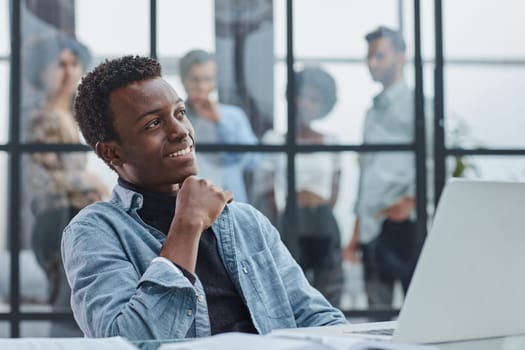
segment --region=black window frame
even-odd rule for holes
[[[444,72],[442,0],[434,0],[435,34],[435,53],[434,62],[424,62],[421,56],[421,0],[414,0],[414,63],[415,85],[415,142],[411,144],[376,144],[372,145],[360,144],[332,145],[298,145],[295,140],[295,107],[293,103],[288,103],[288,132],[285,145],[247,145],[203,144],[197,145],[197,152],[283,152],[288,158],[287,177],[289,192],[295,188],[295,155],[304,152],[348,152],[406,151],[415,153],[417,220],[418,243],[422,246],[426,233],[427,217],[426,206],[427,198],[425,128],[423,84],[423,65],[429,63],[434,63],[434,190],[436,204],[446,181],[446,157],[451,156],[486,155],[525,156],[525,149],[479,149],[447,148],[445,144],[444,127],[444,91],[443,76]],[[20,286],[20,263],[19,259],[20,243],[18,232],[20,228],[21,180],[21,160],[25,153],[46,152],[90,151],[89,147],[82,145],[25,144],[20,142],[20,125],[19,120],[21,96],[21,0],[10,0],[9,4],[11,48],[9,55],[0,57],[0,61],[8,61],[10,65],[9,126],[9,138],[6,144],[0,144],[0,151],[8,154],[8,226],[8,248],[11,252],[10,281],[10,309],[6,312],[0,312],[0,322],[8,321],[10,328],[10,337],[20,337],[20,323],[28,321],[46,321],[73,320],[72,314],[68,312],[25,312],[21,311]],[[289,84],[287,99],[291,102],[294,89],[293,69],[295,62],[300,61],[293,53],[293,6],[296,1],[286,0],[286,22],[287,54],[285,59]],[[342,310],[348,318],[390,319],[399,313],[398,309],[387,308],[370,310]],[[150,57],[157,57],[157,0],[150,0]],[[295,195],[287,195],[287,206],[293,208],[287,220],[295,221],[296,211]],[[399,29],[404,27],[403,9],[405,0],[398,0]],[[349,58],[340,63],[363,64],[363,59]],[[447,64],[468,64],[469,61],[448,60]],[[482,61],[487,64],[507,64],[500,61]],[[525,65],[524,61],[506,63]]]

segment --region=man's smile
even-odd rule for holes
[[[193,146],[189,146],[185,148],[175,152],[168,154],[167,157],[172,158],[183,156],[187,154],[191,153]]]

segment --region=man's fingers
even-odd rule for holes
[[[220,186],[213,184],[213,182],[207,179],[201,178],[194,176],[188,176],[181,185],[181,189],[184,184],[189,184],[193,182],[197,184],[200,189],[199,191],[205,191],[200,193],[204,194],[208,190],[208,195],[211,193],[210,190],[216,194],[222,196],[223,200],[227,203],[231,203],[233,201],[234,197],[232,192],[224,189]]]
[[[228,190],[225,190],[220,186],[212,184],[209,180],[207,180],[208,182],[207,184],[216,192],[222,194],[223,197],[227,204],[232,202],[234,197],[232,192]]]

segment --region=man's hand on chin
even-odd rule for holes
[[[192,175],[186,178],[181,185],[177,197],[177,202],[174,220],[177,220],[177,217],[188,219],[202,223],[202,230],[211,226],[213,222],[217,219],[227,203],[230,203],[233,199],[233,192],[223,190],[220,186],[214,185],[211,181]]]
[[[177,194],[175,211],[166,240],[161,250],[160,255],[169,259],[185,269],[191,273],[194,273],[196,264],[199,241],[203,231],[210,227],[222,212],[227,203],[233,201],[233,195],[231,191],[225,191],[220,187],[215,185],[209,180],[201,179],[194,175],[190,175],[181,183]]]

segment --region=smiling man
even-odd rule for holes
[[[279,234],[266,218],[250,205],[234,202],[232,194],[204,179],[198,178],[194,147],[194,131],[186,116],[184,103],[173,89],[161,76],[161,67],[153,58],[127,56],[102,63],[82,80],[75,103],[76,117],[85,139],[96,152],[120,177],[109,202],[98,202],[82,210],[65,229],[62,242],[64,265],[72,291],[72,308],[77,322],[86,335],[92,337],[122,336],[132,339],[159,339],[197,337],[232,331],[268,333],[271,329],[339,324],[347,322],[341,312],[330,305],[320,293],[309,285],[302,272],[281,241]]]

